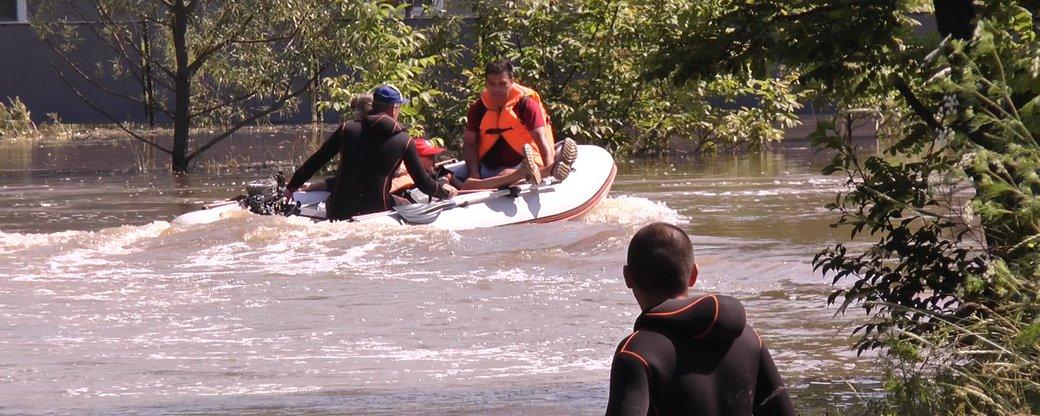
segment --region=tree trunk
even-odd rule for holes
[[[151,42],[149,33],[150,29],[149,23],[143,21],[140,23],[141,33],[141,48],[143,56],[142,59],[142,67],[143,93],[145,105],[145,112],[149,127],[155,127],[155,109],[154,94],[153,75],[151,65]]]
[[[314,74],[310,89],[310,100],[311,122],[313,124],[318,124],[322,122],[323,117],[318,105],[320,99],[319,95],[320,81],[320,70],[316,68],[313,68]]]
[[[190,125],[190,108],[191,90],[188,57],[188,46],[186,40],[188,20],[190,16],[190,12],[184,0],[175,0],[173,7],[173,29],[172,38],[174,46],[176,63],[174,85],[174,140],[172,158],[172,170],[177,173],[186,173],[190,161],[187,157],[187,153]]]

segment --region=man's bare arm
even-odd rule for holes
[[[477,133],[467,129],[464,134],[463,141],[463,156],[469,172],[469,178],[481,179],[479,166]]]
[[[550,141],[548,133],[548,126],[542,126],[529,131],[532,137],[535,141],[538,147],[544,163],[544,166],[551,166],[555,158],[555,150],[553,145]]]

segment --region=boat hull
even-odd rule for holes
[[[583,216],[608,194],[616,174],[616,166],[609,152],[596,146],[581,145],[571,173],[565,181],[557,182],[550,178],[537,186],[523,185],[515,188],[513,192],[489,190],[465,193],[455,197],[456,207],[437,212],[434,220],[425,225],[450,230],[458,230],[526,223],[542,223],[567,220]],[[174,220],[174,224],[185,225],[201,224],[219,220],[229,211],[244,209],[237,204],[231,203],[185,214]],[[301,215],[320,220],[325,218],[324,201],[328,197],[328,192],[296,192],[293,197],[301,204]],[[394,211],[387,211],[355,217],[354,221],[360,222],[399,225],[412,225]]]

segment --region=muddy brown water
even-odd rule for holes
[[[270,170],[255,165],[264,161],[298,161],[315,140],[302,128],[279,128],[242,133],[211,152],[188,178],[176,178],[165,172],[166,159],[128,140],[85,140],[0,143],[0,413],[449,414],[601,414],[605,405],[611,355],[640,310],[620,278],[627,241],[639,226],[654,221],[676,222],[692,234],[702,275],[695,290],[731,294],[746,303],[750,323],[761,332],[800,408],[816,414],[851,405],[878,386],[875,360],[849,351],[851,329],[860,315],[836,316],[825,300],[832,286],[808,264],[816,250],[847,238],[847,232],[827,227],[834,217],[822,207],[841,189],[842,179],[817,174],[825,159],[797,140],[762,153],[670,160],[619,160],[619,173],[609,198],[580,221],[453,232],[417,227],[379,227],[244,215],[193,228],[172,227],[169,220],[206,202],[232,196]]]

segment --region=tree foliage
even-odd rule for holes
[[[517,65],[517,81],[540,91],[558,135],[634,153],[656,153],[679,147],[704,152],[756,147],[783,139],[783,129],[795,125],[803,93],[792,91],[790,76],[758,79],[727,77],[681,85],[645,76],[662,36],[679,28],[667,11],[694,7],[683,1],[654,2],[625,0],[540,0],[520,2],[471,2],[472,17],[465,19],[439,16],[424,30],[397,26],[394,37],[383,40],[393,58],[377,66],[358,59],[344,75],[327,79],[325,107],[345,111],[348,99],[380,82],[394,82],[414,103],[404,107],[404,120],[413,126],[413,133],[441,139],[453,146],[460,145],[467,108],[484,88],[483,65],[493,60],[509,58]]]
[[[61,58],[62,75],[78,95],[134,137],[172,156],[173,170],[185,171],[196,157],[244,126],[262,121],[274,113],[294,111],[319,75],[340,65],[355,62],[390,62],[391,54],[379,55],[383,42],[397,34],[398,26],[381,24],[392,7],[380,1],[353,0],[268,2],[248,0],[93,0],[85,2],[42,1],[35,20],[38,30]],[[80,82],[85,81],[92,88],[123,99],[173,122],[173,145],[169,147],[141,135],[120,116],[87,99]],[[98,39],[115,57],[92,68],[83,66],[70,57],[84,38]],[[133,80],[141,89],[115,89],[107,79],[112,78]],[[213,134],[202,137],[188,133],[200,125],[220,127]],[[364,31],[353,30],[356,24]]]
[[[366,37],[365,45],[381,45],[359,55],[347,62],[341,74],[328,77],[323,80],[320,108],[333,110],[342,114],[350,113],[349,102],[355,95],[368,92],[378,84],[389,83],[397,87],[412,101],[402,108],[401,121],[412,129],[412,135],[434,135],[430,138],[442,138],[446,131],[442,126],[461,126],[462,113],[452,118],[444,119],[449,109],[443,105],[449,95],[464,95],[450,86],[453,77],[447,74],[456,66],[463,47],[460,41],[461,19],[455,16],[433,15],[427,28],[418,28],[408,24],[400,18],[407,5],[396,7],[383,2],[368,19],[354,23],[351,30]]]
[[[1040,28],[1035,1],[992,0],[976,4],[966,0],[935,1],[933,5],[910,1],[715,1],[710,13],[684,15],[688,28],[669,41],[657,58],[654,75],[681,80],[713,78],[720,75],[756,78],[776,71],[798,73],[798,87],[815,91],[814,99],[835,104],[837,116],[821,121],[814,136],[819,147],[835,154],[825,173],[845,175],[849,188],[827,206],[841,214],[835,226],[850,227],[851,237],[871,241],[869,247],[839,243],[818,253],[813,263],[839,285],[830,301],[841,301],[840,310],[860,304],[871,319],[859,329],[858,349],[883,348],[903,371],[885,385],[893,393],[882,411],[893,414],[928,413],[1018,414],[1040,412],[1040,300],[1040,251],[1036,245],[1040,237],[1040,155],[1037,105],[1040,101]],[[892,142],[883,155],[864,156],[854,148],[849,124],[864,116],[879,121]],[[932,11],[939,34],[919,34],[920,11]]]
[[[506,57],[517,64],[517,82],[535,89],[541,94],[558,135],[634,153],[657,153],[673,148],[687,148],[697,151],[715,151],[747,147],[755,148],[782,139],[782,130],[797,123],[796,112],[801,96],[790,89],[791,77],[781,77],[751,80],[724,77],[708,82],[693,82],[680,85],[644,76],[663,36],[679,29],[674,13],[697,5],[684,1],[594,0],[536,0],[520,2],[472,2],[472,48],[464,47],[471,39],[459,38],[465,52],[459,63],[471,63],[459,72],[461,79],[451,81],[449,91],[439,105],[460,117],[484,86],[483,64]]]

